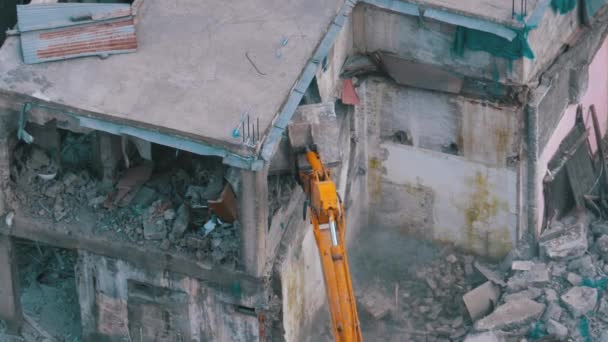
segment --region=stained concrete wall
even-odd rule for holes
[[[527,84],[539,75],[551,62],[573,35],[580,24],[577,9],[564,15],[558,14],[549,7],[545,10],[537,27],[529,31],[528,40],[535,55],[534,59],[523,58],[512,62],[483,51],[474,51],[465,49],[463,56],[454,56],[452,49],[455,38],[456,26],[432,20],[392,12],[367,5],[358,5],[353,12],[354,48],[361,53],[373,52],[380,50],[393,53],[410,60],[437,66],[463,76],[491,80],[497,80],[504,83]]]
[[[259,333],[258,317],[236,311],[236,306],[221,300],[222,296],[216,291],[205,286],[204,282],[195,279],[174,274],[141,270],[126,262],[92,254],[81,250],[79,254],[76,273],[83,326],[83,338],[88,341],[123,341],[131,338],[138,342],[141,330],[144,340],[167,341],[216,341],[256,341]]]
[[[595,151],[596,145],[591,118],[587,112],[590,105],[595,105],[598,116],[598,119],[602,132],[606,132],[608,125],[608,83],[608,39],[605,39],[593,58],[588,68],[581,68],[583,72],[587,73],[588,85],[580,98],[580,102],[583,106],[585,111],[583,116],[586,126],[590,133],[589,138],[589,143],[593,153]],[[540,230],[544,214],[543,178],[546,174],[549,162],[559,148],[559,145],[574,125],[575,121],[577,104],[567,104],[561,109],[559,119],[540,150],[538,164],[538,172],[536,182],[538,197],[537,205],[539,210],[537,219],[539,224],[537,229]],[[555,116],[557,114],[543,109],[552,107],[548,106],[544,107],[540,106],[538,114],[540,121],[545,117]],[[562,89],[562,94],[554,94],[554,97],[546,96],[548,101],[554,102],[560,98],[567,97],[567,92],[564,94]],[[563,74],[557,73],[556,78],[565,77]]]
[[[370,227],[377,229],[396,229],[406,234],[416,234],[434,240],[454,244],[476,253],[500,257],[511,249],[518,235],[518,222],[519,156],[521,137],[521,109],[513,107],[499,107],[489,103],[472,101],[463,97],[398,86],[380,79],[371,79],[363,83],[358,90],[363,103],[356,108],[367,116],[368,132],[368,188],[370,207]],[[391,137],[395,130],[406,130],[412,137],[412,145],[395,142]],[[460,148],[456,155],[442,152],[443,145],[456,141]]]

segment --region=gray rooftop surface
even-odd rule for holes
[[[48,101],[96,113],[102,117],[186,135],[204,141],[221,145],[245,155],[252,152],[241,147],[241,139],[231,137],[231,132],[239,123],[243,112],[250,110],[252,120],[259,117],[262,134],[270,125],[344,0],[250,0],[228,1],[204,0],[145,0],[137,15],[138,52],[114,56],[104,60],[97,57],[90,57],[33,65],[23,65],[19,37],[10,37],[0,51],[0,90],[28,95]],[[246,52],[256,66],[263,75],[258,72],[246,57]]]

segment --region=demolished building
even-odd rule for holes
[[[19,18],[20,36],[9,36],[0,50],[1,178],[0,213],[6,217],[0,229],[0,316],[13,332],[36,320],[25,299],[29,283],[47,278],[23,279],[21,268],[50,258],[61,269],[74,269],[68,295],[77,299],[78,332],[86,340],[304,340],[326,298],[318,288],[323,280],[310,225],[302,219],[303,194],[293,179],[293,152],[288,138],[302,131],[315,137],[331,166],[347,211],[348,240],[353,243],[361,231],[382,228],[448,244],[478,255],[502,259],[523,237],[537,238],[547,223],[566,214],[583,197],[574,184],[546,182],[569,133],[575,143],[584,133],[571,134],[579,103],[585,112],[594,104],[603,135],[608,126],[608,21],[603,0],[579,0],[569,9],[547,0],[519,2],[498,1],[372,0],[244,1],[235,6],[217,2],[137,1],[112,17],[94,4],[78,5],[91,15],[84,22],[44,25],[49,12],[69,4],[24,5]],[[116,32],[115,22],[127,22],[129,45],[64,45],[62,34],[98,43]],[[570,202],[552,200],[551,191],[572,193]],[[584,114],[583,127],[591,127],[591,117]],[[592,134],[587,140],[595,152],[596,140]],[[103,35],[89,35],[104,26]]]

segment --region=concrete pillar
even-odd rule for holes
[[[268,228],[268,183],[267,185],[268,165],[261,170],[256,172],[245,170],[241,170],[241,190],[239,196],[239,214],[241,225],[241,251],[242,261],[247,272],[255,276],[262,276],[266,255],[266,244]]]
[[[122,158],[121,137],[104,132],[100,131],[96,132],[95,149],[94,147],[95,155],[95,164],[98,168],[100,176],[102,180],[102,185],[105,187],[112,187],[116,179],[118,166]]]
[[[22,323],[22,314],[18,282],[18,276],[16,266],[15,247],[11,238],[4,235],[0,235],[0,319],[5,320],[10,334],[19,334]]]

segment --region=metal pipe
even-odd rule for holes
[[[331,240],[332,240],[332,244],[333,246],[337,246],[338,245],[338,241],[336,225],[335,221],[331,218],[329,223]]]

